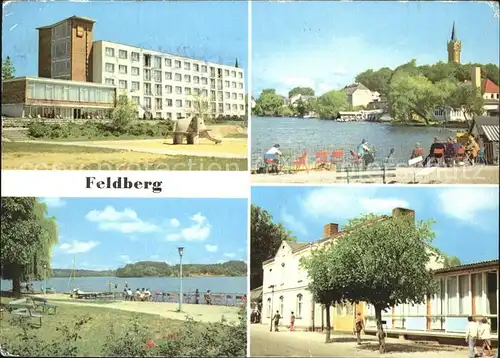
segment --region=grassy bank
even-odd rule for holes
[[[35,328],[29,320],[21,320],[5,311],[0,336],[0,343],[6,346],[9,353],[24,356],[190,356],[244,356],[246,352],[246,318],[236,325],[230,325],[218,323],[203,323],[190,320],[184,321],[169,319],[156,315],[130,312],[102,307],[95,307],[59,304],[56,314],[43,314],[42,327]],[[155,343],[155,348],[146,349],[146,343],[148,339]],[[2,307],[10,299],[2,298]]]
[[[89,147],[38,143],[2,142],[2,169],[33,170],[178,170],[236,171],[247,170],[248,164],[246,159],[236,159],[178,155],[169,155]]]

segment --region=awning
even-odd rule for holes
[[[499,140],[499,126],[497,125],[482,125],[481,128],[484,134],[487,138],[489,141],[498,142]]]

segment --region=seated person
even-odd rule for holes
[[[429,154],[425,159],[423,163],[423,166],[426,166],[428,164],[429,160],[436,158],[441,158],[440,154],[436,156],[434,153],[434,150],[437,149],[442,149],[444,152],[445,148],[445,146],[436,136],[429,150]]]
[[[265,153],[264,158],[265,162],[266,162],[270,160],[273,164],[273,165],[278,172],[280,171],[279,165],[280,161],[280,157],[282,154],[280,150],[279,151],[280,145],[276,144],[272,147]]]
[[[453,138],[449,137],[447,142],[443,145],[445,145],[445,149],[444,153],[445,157],[445,163],[449,166],[453,165],[455,160],[456,153],[455,148],[455,144],[452,139]]]
[[[416,142],[415,146],[412,151],[410,158],[411,159],[417,158],[417,157],[421,156],[423,152],[423,148],[422,148],[420,143],[418,142]]]
[[[359,157],[362,158],[363,162],[363,168],[365,169],[367,168],[369,164],[373,163],[374,161],[373,155],[370,153],[374,152],[368,147],[368,143],[366,139],[363,139],[361,143],[358,146],[356,151]]]
[[[150,300],[151,296],[151,292],[150,292],[149,288],[145,290],[144,293],[144,300],[146,301]]]

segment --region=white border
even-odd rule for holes
[[[1,186],[2,190],[2,196],[23,197],[142,197],[146,198],[150,197],[157,198],[163,197],[180,198],[243,198],[247,199],[250,186],[250,179],[247,171],[236,171],[232,172],[220,171],[126,171],[58,171],[54,170],[40,171],[12,170],[2,170]],[[131,182],[140,181],[161,182],[161,192],[155,193],[150,189],[108,189],[86,188],[86,177],[94,177],[98,180],[105,180],[108,176],[113,180],[126,177]]]

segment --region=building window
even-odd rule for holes
[[[138,67],[131,67],[131,74],[134,76],[139,76],[140,70]]]
[[[243,83],[239,82],[241,83],[238,83],[238,85],[239,89],[243,89]]]
[[[232,106],[232,110],[235,111],[237,111],[237,104],[233,104]],[[284,283],[284,280],[283,281]]]
[[[219,103],[218,106],[218,110],[219,112],[223,112],[223,103]]]
[[[136,96],[132,96],[131,98],[133,103],[134,102],[136,105],[140,105],[140,97]]]
[[[202,65],[201,68],[201,72],[203,73],[207,73],[208,70],[206,65]]]
[[[108,63],[106,63],[105,66],[105,71],[109,73],[114,73],[114,64]]]
[[[231,74],[232,77],[236,77],[236,72],[234,71],[232,71]]]
[[[191,108],[192,106],[192,102],[190,100],[186,100],[185,103],[185,107],[187,108]]]
[[[175,106],[179,108],[183,107],[182,106],[182,100],[176,100],[175,102]]]
[[[182,79],[182,78],[181,74],[177,73],[175,75],[175,81],[181,81]]]
[[[131,89],[135,91],[138,91],[140,88],[140,83],[136,81],[132,81],[131,85]]]
[[[237,94],[236,93],[232,93],[232,99],[235,100],[237,99]]]
[[[119,73],[122,74],[127,74],[127,66],[123,65],[119,65]]]
[[[224,74],[225,76],[229,76],[229,70],[225,69],[227,70],[224,70]]]
[[[244,98],[243,94],[240,93],[238,96],[239,101],[240,100],[243,100]]]
[[[459,276],[459,314],[464,315],[468,314],[472,314],[471,309],[471,302],[469,294],[469,275],[463,275]]]
[[[170,99],[166,99],[165,102],[167,107],[172,107],[172,100]]]
[[[202,85],[207,85],[208,83],[208,79],[206,77],[202,77],[201,80]]]
[[[166,118],[170,120],[172,119],[172,113],[171,112],[167,112],[166,114]]]
[[[178,94],[182,94],[182,87],[178,86],[176,86],[175,89],[175,93]]]
[[[144,83],[144,93],[149,96],[152,95],[152,88],[150,83]]]
[[[165,93],[172,93],[172,86],[170,85],[165,85]]]
[[[181,67],[181,61],[176,60],[175,59],[174,66],[176,69],[180,69]]]
[[[279,312],[281,317],[283,317],[284,311],[284,296],[280,296],[279,301]]]
[[[156,84],[155,87],[155,95],[157,96],[161,96],[162,94],[162,88],[161,84]]]
[[[236,82],[232,82],[232,88],[236,88],[237,86],[236,87]]]
[[[240,105],[240,111],[244,111],[244,107],[246,107],[244,105]]]
[[[303,296],[302,294],[298,294],[297,297],[296,311],[295,313],[297,318],[300,319],[302,315]]]
[[[154,59],[153,63],[153,67],[156,69],[161,69],[161,64],[162,62],[160,57],[155,56]]]
[[[199,95],[200,93],[200,89],[198,88],[193,88],[193,91],[194,95]]]
[[[140,59],[140,54],[136,52],[132,52],[131,55],[132,62],[133,61],[137,61],[137,63]]]
[[[109,78],[105,78],[105,84],[108,85],[112,85],[114,86],[115,84],[114,79]]]
[[[205,89],[204,88],[201,92],[202,96],[207,97],[208,95],[208,91]]]
[[[122,89],[127,89],[127,81],[123,80],[119,80],[119,88]]]
[[[225,97],[226,99],[230,99],[230,92],[224,92]]]
[[[172,60],[167,58],[165,60],[165,66],[167,67],[171,67],[172,65]]]
[[[271,318],[272,312],[272,303],[271,298],[268,298],[267,301],[267,311],[266,309],[267,318]]]
[[[199,65],[197,64],[193,64],[193,70],[197,72],[199,71]]]
[[[191,66],[189,62],[184,62],[184,69],[186,70],[190,70],[191,68]]]
[[[156,112],[156,118],[158,119],[162,119],[162,115],[161,112]],[[156,109],[160,109],[162,108],[158,108]]]
[[[215,89],[215,79],[211,79],[210,82],[210,87],[213,89]]]
[[[211,77],[215,77],[215,69],[214,67],[210,67],[210,75]]]
[[[223,93],[222,91],[218,91],[217,94],[217,100],[219,101],[223,101]]]
[[[114,49],[110,47],[106,47],[105,50],[105,55],[108,57],[114,57]]]
[[[184,88],[184,93],[187,95],[191,95],[191,88],[187,87]]]
[[[199,82],[200,78],[197,76],[193,76],[193,83],[195,84],[199,84]]]
[[[144,69],[144,81],[151,81],[151,70],[149,69]]]
[[[178,112],[176,114],[176,118],[179,119],[183,118],[183,117],[182,113]]]
[[[128,57],[127,51],[125,50],[119,50],[119,58],[123,59],[127,59]]]
[[[189,75],[184,75],[184,82],[190,83],[191,81],[191,76]]]
[[[155,101],[155,108],[158,110],[162,110],[162,99],[160,98],[156,98]]]
[[[165,79],[168,80],[172,80],[172,72],[165,72]]]
[[[230,81],[224,81],[224,85],[226,88],[230,87]]]
[[[457,276],[452,276],[454,277],[448,277],[447,280],[447,293],[448,297],[447,308],[447,313],[453,315],[457,315],[459,311],[458,308],[458,283]]]
[[[153,73],[155,83],[156,82],[161,82],[162,78],[161,80],[161,73],[163,72],[156,70]]]
[[[241,80],[243,77],[243,73],[242,72],[238,72],[238,76]]]
[[[229,104],[225,104],[225,109],[226,111],[230,111],[231,107],[231,105]]]
[[[144,97],[144,104],[145,108],[149,110],[150,108],[151,110],[151,98],[149,97]]]

